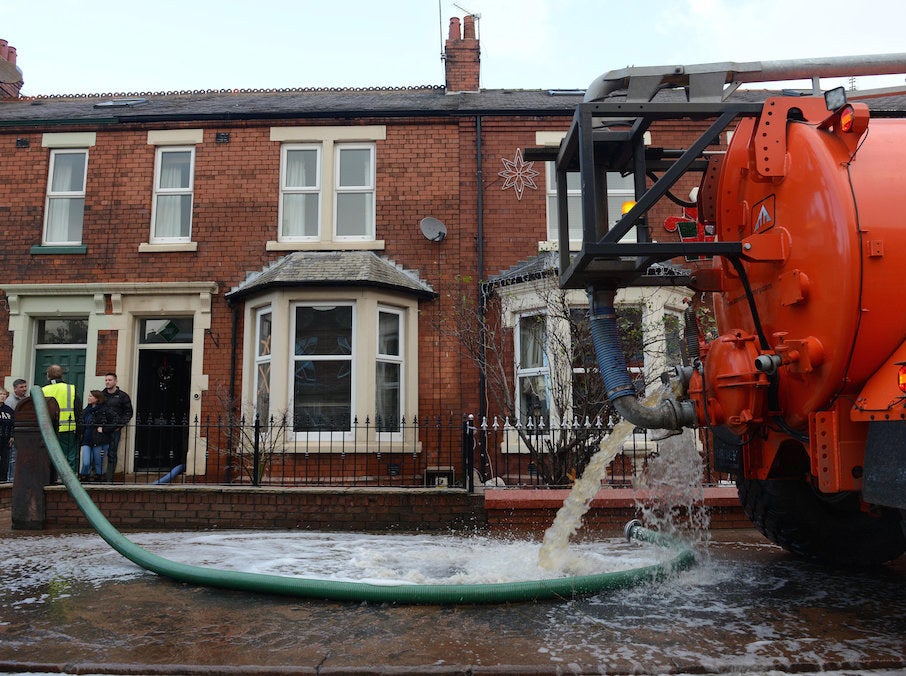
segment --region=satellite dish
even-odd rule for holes
[[[419,226],[424,237],[430,241],[439,242],[444,240],[446,236],[446,227],[443,222],[436,218],[430,217],[426,217],[421,220]]]

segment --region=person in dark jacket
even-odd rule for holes
[[[6,402],[9,395],[8,391],[0,385],[0,481],[8,480],[12,480],[12,472],[11,453],[13,446],[14,414],[13,410]]]
[[[80,417],[81,439],[81,464],[79,476],[82,481],[90,481],[101,480],[103,476],[103,460],[108,451],[117,422],[114,413],[107,404],[103,392],[93,389],[88,396],[88,404],[82,412]]]
[[[133,417],[133,406],[129,395],[118,387],[118,378],[116,373],[108,372],[105,376],[105,388],[104,393],[109,407],[113,412],[116,419],[116,428],[110,441],[107,459],[106,477],[108,482],[112,481],[118,458],[118,450],[122,429]]]

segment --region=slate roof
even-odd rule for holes
[[[487,89],[476,92],[447,93],[442,86],[360,88],[310,88],[267,90],[223,90],[86,94],[30,97],[0,100],[0,127],[43,125],[52,123],[79,122],[96,125],[187,120],[291,119],[308,118],[472,115],[482,114],[527,115],[572,115],[585,93],[580,90],[555,90]],[[906,94],[864,100],[874,112],[906,113]],[[729,100],[758,102],[782,92],[776,90],[742,89],[733,93]],[[656,101],[679,101],[685,98],[681,90],[664,90],[658,94]],[[615,91],[610,100],[620,101],[623,93]]]
[[[518,283],[559,274],[559,251],[545,251],[520,262],[496,275],[488,276],[487,285],[492,287]]]
[[[419,278],[417,271],[406,270],[397,264],[370,251],[318,251],[314,252],[293,252],[277,260],[260,271],[249,274],[245,280],[226,294],[227,299],[233,300],[256,294],[275,287],[326,286],[339,286],[374,287],[404,292],[422,298],[431,298],[436,295],[431,285]]]
[[[210,120],[340,117],[347,116],[361,117],[484,114],[499,114],[570,115],[582,98],[582,92],[559,93],[554,90],[487,90],[449,94],[440,86],[405,88],[351,89],[224,90],[188,92],[107,94],[35,97],[0,101],[0,126],[68,121],[102,124],[189,119]],[[144,100],[127,106],[127,100]]]

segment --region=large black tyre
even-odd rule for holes
[[[873,514],[861,510],[859,495],[854,492],[823,496],[804,480],[760,480],[737,477],[737,488],[744,511],[758,530],[768,538],[785,549],[799,556],[826,564],[847,567],[870,567],[897,558],[906,550],[906,542],[898,510],[883,508]]]

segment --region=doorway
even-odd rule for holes
[[[63,368],[64,376],[64,381],[75,386],[76,395],[84,406],[86,402],[82,400],[85,383],[85,372],[86,350],[82,348],[35,348],[35,369],[32,382],[28,386],[36,385],[42,387],[47,384],[46,372],[48,367],[55,364],[59,365]],[[76,411],[76,416],[80,415],[81,411]]]
[[[150,470],[168,471],[185,462],[188,448],[189,428],[189,414],[192,350],[187,349],[140,348],[138,358],[137,386],[136,390],[135,471]]]

